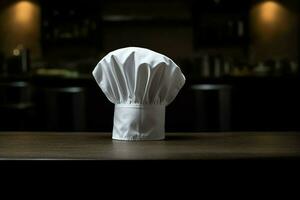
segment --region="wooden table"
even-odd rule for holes
[[[123,141],[111,140],[111,133],[79,132],[0,132],[0,159],[4,160],[9,159],[66,159],[119,160],[178,160],[186,159],[190,160],[223,159],[227,159],[286,158],[300,158],[300,133],[294,132],[234,132],[212,133],[167,133],[166,140],[162,141]]]

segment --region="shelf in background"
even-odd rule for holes
[[[120,15],[106,15],[108,16],[103,16],[102,19],[104,25],[114,25],[118,24],[131,25],[146,25],[146,26],[151,25],[155,25],[174,26],[190,26],[191,24],[191,19],[189,18],[168,18],[164,17],[146,16],[140,16]]]

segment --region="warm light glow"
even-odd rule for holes
[[[6,56],[17,55],[19,54],[17,46],[22,45],[30,50],[31,55],[38,57],[40,54],[40,42],[39,44],[40,36],[40,8],[39,4],[30,1],[21,0],[23,1],[14,1],[10,4],[3,8],[0,13],[0,51],[4,51]]]
[[[271,1],[267,1],[267,2],[262,3],[260,7],[260,17],[263,22],[268,23],[272,23],[276,22],[278,17],[279,17],[281,10],[283,9],[281,5],[275,2]]]
[[[260,3],[254,4],[250,12],[250,26],[251,34],[253,39],[252,48],[254,49],[253,54],[253,58],[258,60],[267,59],[271,59],[289,57],[291,58],[297,56],[297,43],[298,37],[297,32],[298,14],[290,10],[278,1],[263,1]],[[292,56],[290,52],[294,52]]]
[[[267,2],[265,2],[255,5],[251,11],[251,18],[253,29],[255,32],[259,32],[266,37],[266,39],[270,38],[276,35],[276,34],[280,34],[289,29],[290,21],[290,13],[285,7],[278,3],[273,1],[266,1]]]
[[[14,5],[15,17],[16,22],[24,24],[25,23],[30,23],[33,19],[36,8],[35,4],[32,3],[27,1],[22,1],[20,2],[19,2]]]

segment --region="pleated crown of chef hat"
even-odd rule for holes
[[[163,55],[148,49],[135,47],[127,47],[110,52],[103,58],[99,62],[92,73],[97,83],[108,99],[115,104],[114,117],[114,121],[112,138],[119,140],[160,140],[165,138],[165,107],[173,101],[185,82],[185,78],[180,69],[171,59]]]

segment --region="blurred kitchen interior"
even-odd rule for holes
[[[186,84],[173,103],[167,107],[166,122],[166,131],[174,132],[189,131],[300,131],[299,117],[300,107],[299,91],[300,87],[299,70],[299,1],[295,0],[268,1],[258,0],[245,0],[241,1],[231,0],[156,0],[146,1],[134,0],[62,1],[54,0],[26,1],[0,0],[0,131],[111,131],[114,105],[108,101],[92,77],[91,72],[100,59],[107,53],[118,48],[133,46],[145,47],[169,56],[180,66],[187,79]]]

